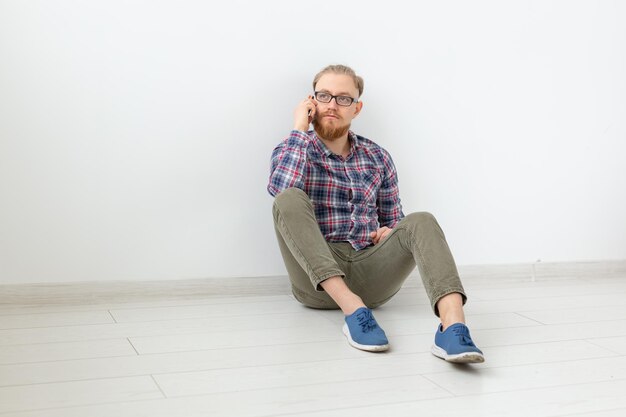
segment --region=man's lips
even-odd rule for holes
[[[323,115],[323,117],[328,118],[340,119],[339,118],[339,117],[333,114],[325,114],[327,115]]]

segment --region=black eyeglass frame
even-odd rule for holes
[[[348,107],[355,103],[357,103],[360,101],[357,99],[353,98],[349,96],[336,96],[326,92],[322,91],[315,91],[314,94],[314,98],[318,101],[325,104],[330,103],[334,98],[336,103],[336,104],[343,107]],[[330,96],[331,97],[327,102],[319,100],[317,96],[319,94],[326,94]],[[337,100],[337,98],[344,98],[349,99],[351,100],[350,104],[344,105],[345,104],[340,104]]]

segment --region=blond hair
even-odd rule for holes
[[[315,92],[316,85],[322,76],[327,73],[342,74],[350,76],[353,80],[359,92],[359,97],[363,94],[364,84],[363,78],[357,75],[353,69],[347,66],[343,65],[329,65],[321,70],[315,77],[313,81],[313,88]]]

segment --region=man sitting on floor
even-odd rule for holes
[[[387,337],[374,318],[371,310],[387,302],[398,292],[406,278],[417,265],[434,312],[442,321],[436,332],[432,354],[451,362],[474,363],[484,361],[483,354],[475,345],[465,324],[463,306],[467,299],[442,229],[431,213],[419,212],[404,216],[399,197],[397,172],[389,153],[375,143],[349,130],[352,121],[362,110],[363,81],[351,68],[341,65],[330,65],[314,76],[313,94],[297,105],[294,115],[294,127],[289,136],[276,147],[272,154],[268,192],[275,197],[273,211],[276,234],[295,297],[301,303],[312,308],[329,309],[340,308],[345,316],[344,333],[352,346],[366,351],[383,351],[389,348]]]

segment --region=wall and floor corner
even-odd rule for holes
[[[284,275],[271,221],[271,199],[265,190],[271,149],[291,130],[293,106],[311,91],[310,82],[315,72],[328,63],[347,63],[365,78],[364,108],[353,129],[389,149],[397,165],[405,212],[430,211],[440,220],[459,265],[626,259],[626,77],[626,3],[613,1],[436,2],[401,2],[347,1],[334,3],[332,12],[306,4],[283,1],[254,2],[134,1],[81,2],[0,0],[0,283],[9,284],[98,281],[132,281]]]

